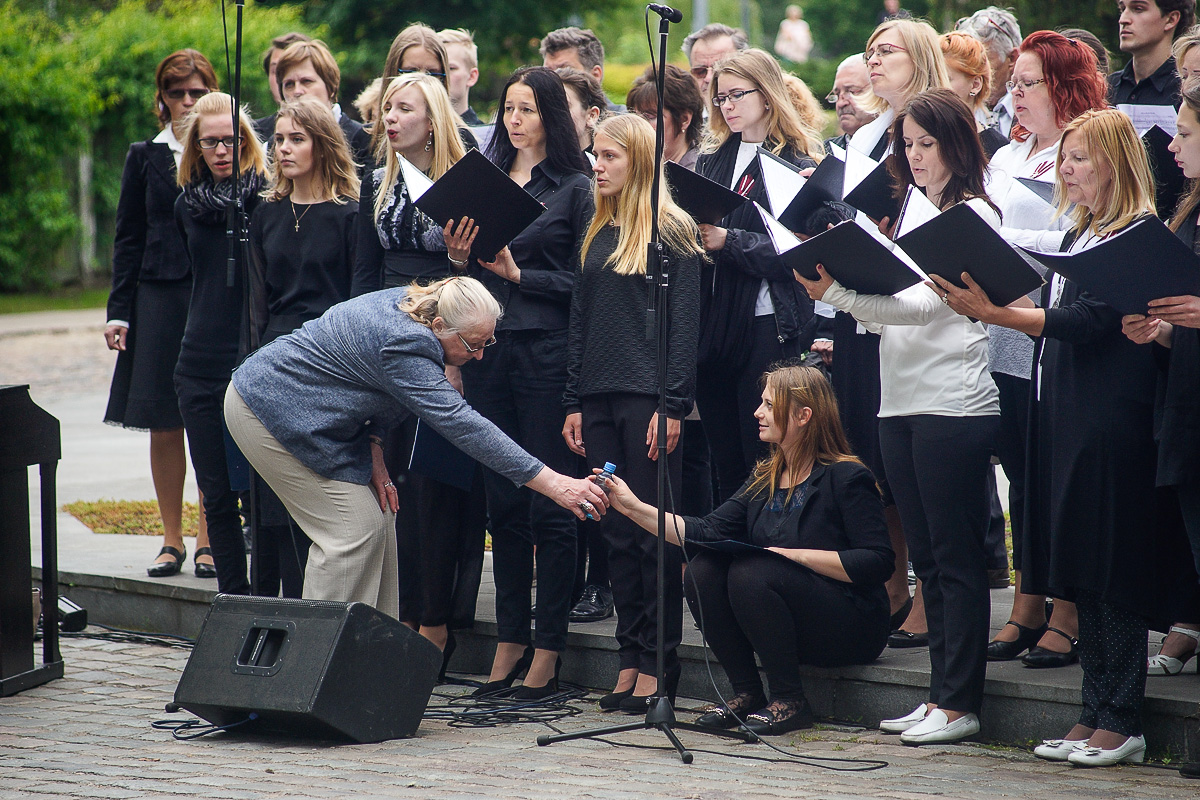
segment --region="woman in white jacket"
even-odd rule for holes
[[[899,732],[906,745],[954,741],[977,733],[983,692],[989,619],[989,600],[984,543],[990,501],[987,478],[999,417],[998,393],[987,368],[987,332],[981,324],[954,313],[932,284],[918,284],[894,296],[862,295],[834,282],[821,268],[821,281],[802,281],[811,295],[853,315],[865,327],[880,334],[880,444],[888,478],[904,527],[912,564],[924,587],[931,665],[929,700],[907,715],[881,723],[884,731]],[[964,201],[998,229],[1000,218],[983,187],[986,158],[969,108],[949,90],[937,89],[917,94],[897,116],[891,133],[895,151],[902,149],[906,157],[892,162],[899,193],[918,186],[940,210]]]

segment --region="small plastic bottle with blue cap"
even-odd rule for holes
[[[608,479],[612,478],[615,473],[616,465],[610,462],[605,462],[603,470],[594,477],[595,482],[607,495],[608,491],[607,484]]]

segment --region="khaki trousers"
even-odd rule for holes
[[[312,540],[304,581],[303,597],[307,599],[365,603],[395,618],[399,616],[397,553],[394,513],[381,511],[373,487],[325,478],[302,464],[273,437],[249,408],[231,383],[226,393],[224,407],[226,423],[233,438],[254,469],[276,493],[293,518]]]

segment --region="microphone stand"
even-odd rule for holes
[[[246,353],[252,352],[259,347],[258,327],[254,318],[255,306],[251,296],[252,288],[249,274],[250,256],[247,215],[241,194],[241,135],[240,112],[244,0],[233,0],[236,7],[235,54],[231,109],[234,138],[232,157],[233,167],[233,202],[227,209],[227,234],[228,245],[226,287],[235,288],[239,265],[242,273],[242,329],[240,333],[240,349]],[[258,538],[257,489],[257,475],[247,462],[248,496],[248,513],[251,541],[250,582],[252,595],[260,595],[260,550]]]
[[[667,314],[669,287],[667,263],[659,228],[659,199],[665,141],[664,118],[664,91],[667,42],[670,22],[681,22],[682,15],[673,9],[651,3],[648,8],[660,15],[659,34],[659,51],[656,76],[657,102],[655,155],[651,202],[652,218],[651,240],[648,245],[646,276],[650,291],[646,316],[646,337],[656,341],[658,395],[657,438],[657,620],[656,665],[657,691],[650,701],[646,716],[642,721],[572,733],[538,736],[537,745],[543,746],[558,742],[651,728],[661,731],[677,751],[683,763],[692,764],[693,757],[676,735],[675,729],[685,730],[748,742],[759,741],[755,735],[741,730],[719,730],[677,721],[665,684],[665,580],[678,580],[678,575],[665,575],[665,546],[668,466],[666,405],[668,342]]]

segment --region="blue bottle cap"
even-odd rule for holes
[[[610,462],[605,462],[604,471],[610,473],[615,473],[616,465]]]

